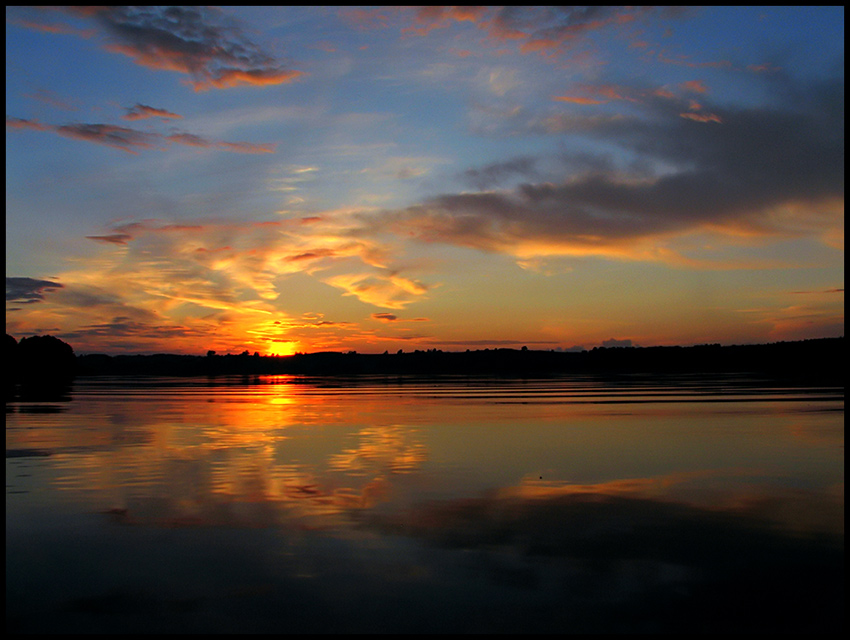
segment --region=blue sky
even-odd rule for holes
[[[85,352],[292,351],[512,347],[567,349],[608,344],[744,343],[843,335],[843,110],[844,8],[836,7],[619,8],[615,7],[417,7],[6,8],[7,332],[18,337],[51,332]]]

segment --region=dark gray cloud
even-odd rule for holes
[[[133,58],[136,63],[146,67],[188,74],[192,79],[189,83],[197,90],[231,87],[241,85],[264,85],[288,82],[298,77],[301,72],[286,68],[275,57],[249,38],[241,26],[216,7],[103,6],[99,7],[68,7],[66,11],[78,17],[90,19],[108,39],[107,49]]]
[[[62,284],[55,282],[25,277],[6,277],[6,300],[21,303],[33,303],[42,301],[44,298],[44,293],[57,289],[63,288]]]
[[[492,163],[480,168],[470,168],[463,172],[461,177],[467,182],[482,191],[501,184],[506,180],[518,176],[527,178],[533,176],[535,172],[535,158],[524,156],[505,161]]]
[[[203,337],[207,335],[203,332],[183,326],[163,323],[161,319],[158,323],[148,322],[139,322],[127,316],[117,316],[106,322],[87,325],[77,330],[65,333],[65,337],[72,338],[106,337],[111,338],[115,337],[146,339],[154,338],[159,339],[166,337]]]
[[[844,199],[844,83],[842,75],[812,86],[796,86],[786,79],[776,87],[782,98],[772,107],[733,107],[702,101],[702,113],[717,115],[717,120],[695,120],[680,116],[688,110],[688,102],[666,96],[645,96],[641,115],[592,117],[568,115],[556,131],[543,119],[529,120],[529,126],[549,135],[560,133],[567,139],[573,133],[619,147],[625,156],[638,159],[626,173],[604,157],[595,162],[565,155],[566,166],[574,170],[558,181],[526,183],[510,191],[444,194],[407,209],[386,213],[370,222],[427,241],[443,242],[508,253],[521,243],[561,244],[576,248],[601,247],[706,228],[761,234],[788,234],[819,231],[817,218],[810,213],[814,208]],[[468,171],[470,178],[500,178],[513,165],[506,163]],[[774,215],[781,209],[794,212],[791,217]],[[649,171],[652,166],[665,166],[665,172]],[[532,165],[525,159],[514,170]]]

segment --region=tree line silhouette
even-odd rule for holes
[[[66,381],[75,376],[111,375],[115,376],[142,375],[189,376],[292,374],[296,375],[417,374],[440,375],[444,374],[520,376],[578,373],[613,374],[642,373],[725,373],[746,372],[808,380],[816,383],[827,381],[843,383],[843,337],[749,345],[718,345],[634,347],[630,346],[602,347],[576,352],[500,348],[445,352],[437,349],[362,354],[355,352],[323,352],[282,356],[262,356],[257,353],[224,354],[208,351],[205,356],[169,354],[136,355],[76,354],[70,345],[52,336],[34,336],[17,340],[6,334],[7,383],[29,386]]]

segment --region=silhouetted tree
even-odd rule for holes
[[[21,380],[28,382],[37,382],[47,380],[67,379],[73,376],[75,370],[76,358],[72,347],[67,343],[53,336],[46,335],[22,338],[17,345],[16,353],[17,359],[17,371]]]

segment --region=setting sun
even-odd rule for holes
[[[273,356],[289,356],[294,354],[299,351],[299,343],[295,342],[273,342],[268,344],[266,351],[266,355]]]

